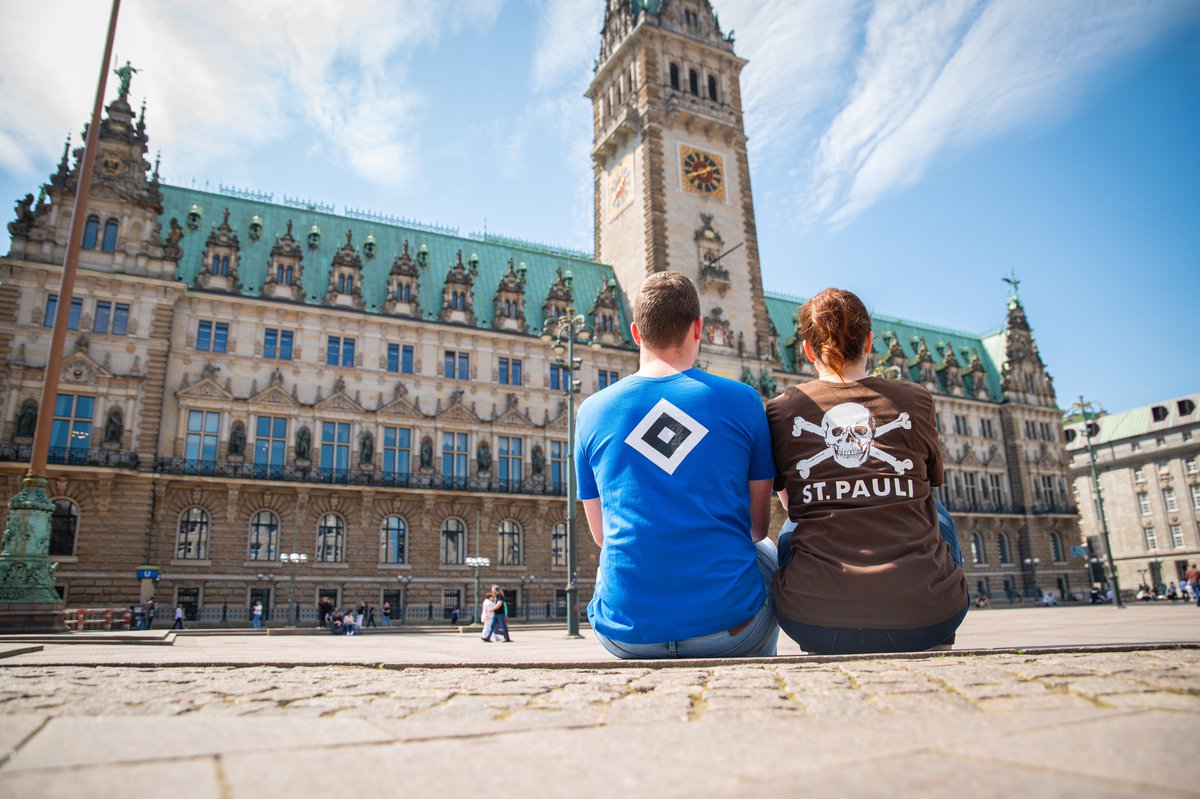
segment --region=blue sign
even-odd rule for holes
[[[1087,546],[1071,546],[1071,555],[1075,558],[1086,558],[1088,553]]]
[[[159,577],[159,571],[156,569],[140,569],[136,571],[136,579],[146,579],[157,580]]]

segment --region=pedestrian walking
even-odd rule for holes
[[[1200,569],[1198,569],[1196,563],[1192,563],[1185,576],[1186,581],[1191,591],[1191,597],[1200,608]]]
[[[255,600],[252,610],[252,624],[254,629],[261,629],[261,622],[263,610],[263,606],[260,600]]]
[[[382,626],[387,627],[392,627],[391,610],[390,603],[385,601],[382,607]]]
[[[496,586],[491,586],[495,594],[495,602],[493,624],[493,632],[497,634],[503,635],[504,642],[511,642],[511,638],[509,632],[507,622],[508,612],[508,608],[503,590]]]
[[[174,611],[174,621],[172,629],[186,629],[184,621],[184,611],[181,605],[177,604],[177,605]]]
[[[366,620],[366,627],[376,627],[376,608],[368,603],[367,607]]]
[[[149,630],[156,616],[156,602],[152,596],[143,608],[144,614],[143,621],[144,629]]]

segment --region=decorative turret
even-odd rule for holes
[[[330,269],[329,286],[323,300],[323,304],[364,309],[361,287],[362,262],[352,243],[352,231],[347,229],[345,244],[334,255]]]
[[[568,314],[568,310],[574,303],[572,283],[573,278],[569,270],[565,274],[560,266],[556,271],[556,281],[550,286],[543,308],[543,315],[546,320],[555,319]]]
[[[978,350],[973,350],[973,356],[968,368],[968,378],[970,382],[972,396],[977,399],[984,400],[990,399],[987,381],[987,370],[980,357]]]
[[[241,287],[238,275],[240,244],[236,231],[232,230],[229,224],[229,209],[225,207],[221,226],[214,227],[207,240],[201,267],[195,278],[195,286],[202,288],[240,293]]]
[[[589,312],[594,332],[594,340],[601,344],[619,345],[624,341],[620,327],[620,301],[615,278],[609,278],[604,287],[599,291]]]
[[[395,258],[391,267],[388,280],[388,292],[384,307],[386,313],[420,318],[421,314],[419,295],[419,287],[420,265],[409,256],[409,243],[406,238],[402,244],[403,252]]]
[[[289,218],[284,237],[277,237],[271,251],[267,272],[261,291],[262,296],[266,297],[296,301],[301,301],[304,296],[302,285],[303,265],[303,249],[292,236],[293,222]]]
[[[890,336],[891,342],[889,346],[886,361],[889,366],[894,368],[898,374],[894,375],[899,379],[906,380],[910,379],[908,368],[908,358],[903,346],[899,340],[898,336],[893,332]]]
[[[448,272],[444,282],[442,296],[442,306],[438,319],[445,322],[456,322],[474,326],[477,322],[473,308],[473,274],[462,261],[462,250],[457,250],[456,262]],[[477,274],[477,265],[474,270]]]
[[[1014,288],[1008,302],[1008,314],[1004,332],[1005,360],[1001,367],[1001,388],[1007,401],[1055,408],[1056,401],[1052,378],[1047,374],[1017,292],[1018,280],[1007,279]]]
[[[519,266],[514,265],[514,259],[510,258],[508,262],[508,272],[501,278],[493,304],[493,328],[499,330],[515,330],[528,333],[528,326],[525,317],[525,290],[527,267],[523,261]]]
[[[922,337],[916,350],[916,363],[918,374],[918,382],[932,393],[938,393],[938,385],[936,371],[933,358],[924,338]]]
[[[944,387],[947,394],[958,397],[964,397],[966,393],[960,365],[952,343],[944,343],[943,348],[943,359],[940,369],[942,373]]]

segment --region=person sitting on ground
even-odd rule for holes
[[[593,539],[601,549],[597,580],[588,612],[597,640],[618,658],[745,657],[775,655],[777,636],[770,582],[778,561],[775,545],[768,537],[772,465],[769,436],[761,400],[754,388],[694,368],[703,336],[703,320],[695,285],[680,272],[657,272],[644,279],[634,305],[632,335],[639,348],[639,371],[584,400],[578,412],[575,457],[578,488]]]
[[[948,512],[933,497],[932,488],[943,484],[943,467],[932,396],[919,384],[867,375],[866,365],[873,343],[870,315],[861,300],[849,291],[831,288],[820,293],[801,306],[799,334],[805,355],[815,366],[819,379],[790,387],[766,404],[778,476],[775,485],[790,517],[779,538],[780,566],[774,584],[780,628],[808,653],[825,654],[919,651],[952,644],[970,605],[955,526]]]

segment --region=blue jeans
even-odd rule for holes
[[[773,541],[765,539],[756,544],[757,558],[756,563],[765,588],[766,598],[763,605],[746,626],[732,635],[725,631],[683,640],[649,644],[633,644],[615,641],[594,630],[596,638],[606,650],[618,658],[627,659],[712,658],[757,657],[775,656],[779,627],[774,618],[773,577],[778,567],[778,549]]]
[[[855,654],[879,652],[902,652],[923,651],[935,646],[954,643],[956,631],[965,617],[970,604],[969,599],[961,611],[947,620],[924,628],[908,629],[834,628],[804,624],[780,617],[779,622],[781,629],[801,646],[805,652],[815,654]],[[935,501],[941,537],[949,547],[953,560],[961,567],[963,563],[955,522],[942,503]],[[796,525],[789,519],[783,527],[779,537],[781,569],[792,557],[791,539]]]
[[[253,614],[252,619],[253,629],[261,629],[261,614]]]

